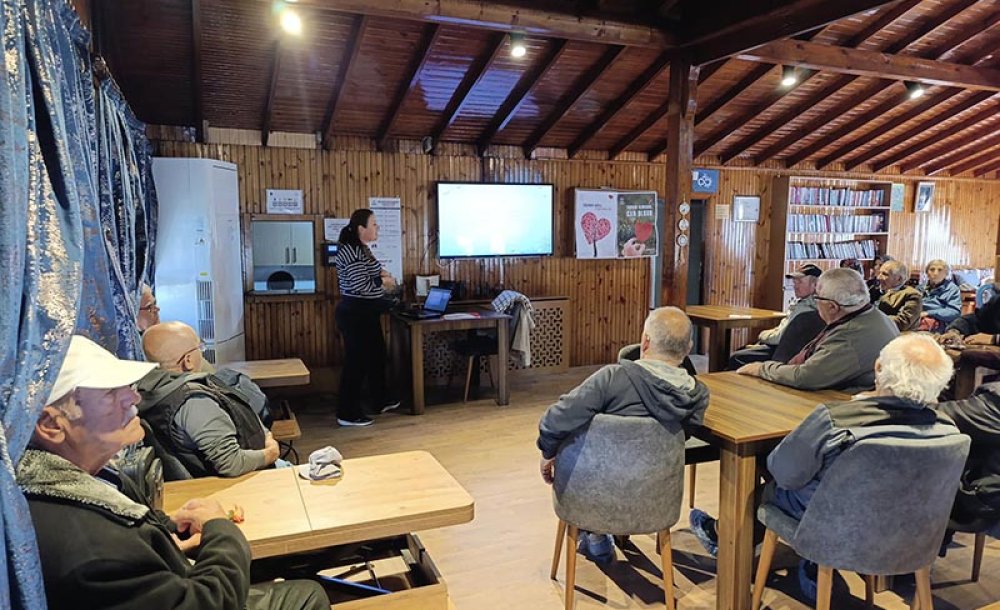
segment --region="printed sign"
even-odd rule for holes
[[[658,238],[656,231],[656,194],[652,192],[643,192],[639,193],[622,193],[618,195],[618,247],[621,257],[632,257],[655,256],[657,252]]]
[[[577,258],[587,258],[606,259],[626,257],[654,257],[658,251],[656,192],[624,192],[608,190],[592,190],[576,189],[574,226]]]
[[[341,230],[349,224],[349,218],[324,218],[324,240],[330,242],[338,242]]]
[[[303,191],[301,190],[266,189],[266,212],[269,214],[284,214],[299,215],[304,214]]]
[[[701,169],[694,169],[692,179],[692,192],[697,193],[702,193],[715,194],[718,192],[719,178],[720,175],[719,170]]]
[[[393,277],[398,285],[402,283],[403,277],[402,257],[403,253],[402,240],[401,200],[397,197],[370,197],[369,202],[369,208],[374,212],[379,228],[378,240],[368,245],[374,256]]]

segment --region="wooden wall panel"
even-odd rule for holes
[[[242,218],[265,213],[264,194],[267,188],[303,188],[305,213],[319,222],[325,216],[345,217],[358,207],[366,207],[369,196],[400,196],[403,205],[404,275],[411,286],[413,274],[440,274],[443,279],[464,281],[470,296],[483,296],[502,286],[533,296],[569,296],[573,318],[569,333],[571,366],[611,362],[620,346],[637,341],[649,302],[650,264],[643,260],[582,261],[573,258],[572,191],[574,187],[664,190],[665,168],[662,163],[551,159],[525,161],[514,148],[494,147],[503,157],[478,158],[447,149],[435,155],[375,151],[369,140],[337,137],[334,150],[158,141],[159,156],[208,157],[234,162],[239,166]],[[555,257],[438,260],[434,240],[436,221],[435,182],[477,180],[504,182],[549,182],[555,186]],[[768,290],[781,290],[762,281],[767,271],[772,182],[776,172],[768,169],[722,168],[719,193],[708,198],[706,225],[706,303],[751,306]],[[933,211],[923,214],[893,213],[890,252],[911,263],[939,255],[956,264],[984,266],[993,265],[1000,208],[1000,182],[939,179]],[[332,270],[325,270],[326,294],[308,298],[248,297],[246,306],[248,358],[302,356],[310,366],[327,366],[341,362],[341,349],[333,318],[336,282]],[[716,218],[715,204],[731,204],[734,195],[761,196],[761,222],[743,223]],[[915,178],[897,177],[907,184],[907,210],[911,210]],[[746,341],[745,332],[733,340]],[[865,174],[841,176],[870,178]]]

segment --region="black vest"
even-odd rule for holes
[[[148,423],[160,446],[179,460],[194,478],[218,475],[201,454],[178,445],[171,434],[175,415],[182,405],[191,398],[208,398],[214,401],[232,420],[236,429],[238,446],[245,450],[259,450],[265,447],[265,431],[249,400],[240,392],[211,374],[189,374],[169,375],[165,384],[162,379],[149,379],[158,372],[155,371],[138,385],[143,399],[138,406],[139,416]],[[144,387],[146,381],[153,381],[153,387]]]

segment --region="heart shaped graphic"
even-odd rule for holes
[[[636,240],[645,243],[652,235],[653,231],[653,223],[641,221],[636,221],[634,227]]]
[[[599,219],[593,212],[587,212],[581,218],[581,226],[588,244],[593,244],[608,235],[611,230],[611,224],[609,220],[603,218]]]

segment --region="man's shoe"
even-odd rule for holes
[[[362,416],[362,417],[355,419],[344,419],[338,418],[337,421],[340,426],[345,427],[360,427],[372,425],[375,421],[367,417]]]
[[[690,511],[689,518],[690,527],[692,532],[708,553],[713,557],[717,557],[718,547],[718,541],[714,526],[715,520],[705,512],[695,508]]]
[[[401,401],[395,401],[387,404],[382,407],[380,411],[383,414],[395,410],[401,406]]]
[[[798,580],[800,589],[804,597],[812,604],[816,604],[817,594],[817,576],[818,568],[816,564],[803,559],[800,562],[798,568]]]
[[[587,532],[580,532],[578,539],[577,552],[583,555],[589,560],[602,565],[609,563],[615,558],[613,538],[609,535],[605,534],[598,534]]]

